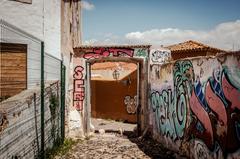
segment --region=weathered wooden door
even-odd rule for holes
[[[23,44],[4,43],[0,43],[0,72],[0,100],[3,100],[7,98],[17,94],[27,88],[27,45]]]

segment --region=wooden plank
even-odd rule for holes
[[[9,43],[1,43],[1,50],[3,53],[8,52],[17,53],[21,52],[20,53],[26,52],[27,48],[27,45],[25,44]]]
[[[12,71],[8,71],[8,72],[4,74],[5,73],[2,73],[2,77],[13,77],[24,76],[25,78],[25,73],[24,75],[25,71],[24,73],[22,70],[17,72],[15,71],[10,72]],[[5,69],[5,71],[6,71],[6,70]]]
[[[0,61],[1,59],[0,65],[1,71],[0,86],[1,96],[12,96],[19,93],[23,90],[27,88],[27,45],[23,44],[2,43],[1,43],[0,47],[1,51],[1,56]]]

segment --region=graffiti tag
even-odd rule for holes
[[[126,109],[129,114],[135,114],[136,113],[137,105],[137,96],[132,97],[128,95],[126,97],[125,95],[124,102],[125,106],[126,104]]]
[[[83,103],[85,96],[85,90],[84,83],[83,72],[84,68],[81,66],[77,66],[76,68],[75,66],[73,78],[74,78],[74,85],[73,98],[74,106],[77,110],[81,111],[83,108]]]
[[[170,59],[171,54],[170,51],[159,50],[155,50],[151,52],[151,62],[154,63],[162,64],[166,62],[166,61]]]
[[[94,49],[89,49],[84,53],[83,58],[88,59],[104,57],[113,56],[124,56],[133,57],[134,53],[134,49],[128,48],[92,48]]]
[[[187,97],[189,93],[191,88],[190,86],[193,80],[189,78],[194,78],[193,72],[192,69],[193,67],[190,61],[186,61],[182,62],[179,62],[174,65],[174,90],[169,89],[167,90],[163,90],[160,94],[158,91],[154,91],[151,95],[151,103],[153,110],[155,113],[158,130],[164,135],[169,136],[173,139],[176,140],[175,139],[183,137],[184,133],[184,129],[187,121],[187,106],[189,102]]]

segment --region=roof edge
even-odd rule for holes
[[[79,49],[84,49],[99,48],[104,48],[102,47],[107,48],[149,48],[153,45],[80,45],[82,46],[74,47],[74,50]]]

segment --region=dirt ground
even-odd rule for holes
[[[161,159],[180,158],[174,153],[164,148],[161,144],[156,142],[150,138],[146,137],[142,138],[137,137],[133,131],[133,130],[136,125],[132,124],[127,124],[119,122],[112,121],[108,121],[99,119],[97,120],[95,119],[91,121],[95,127],[96,131],[89,139],[85,140],[81,140],[73,146],[71,150],[63,156],[59,156],[55,158],[62,159],[147,159],[152,158]]]

